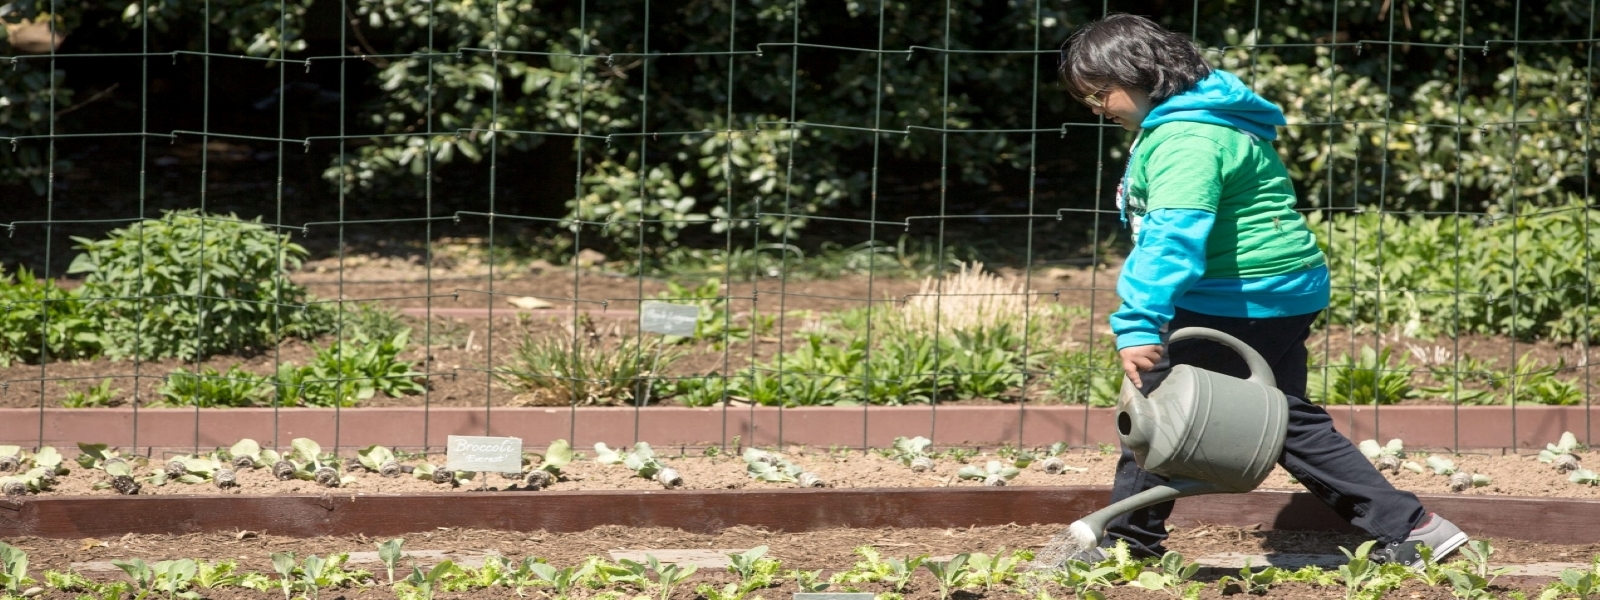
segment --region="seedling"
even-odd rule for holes
[[[1061,457],[1068,447],[1065,442],[1055,442],[1041,452],[1047,456],[1040,463],[1040,467],[1045,473],[1054,475],[1069,472],[1088,472],[1087,468],[1067,465]]]
[[[981,585],[987,593],[995,584],[1004,584],[1014,578],[1019,561],[1017,553],[1003,554],[1003,548],[1001,552],[991,556],[985,553],[971,553],[967,561],[969,569],[966,584],[971,585]]]
[[[297,563],[295,554],[291,552],[279,552],[271,554],[271,561],[275,570],[279,576],[278,584],[286,599],[290,600],[294,586],[294,573]]]
[[[13,445],[0,446],[0,472],[8,473],[20,470],[22,462],[25,458],[21,447]]]
[[[555,594],[552,596],[553,600],[565,600],[576,580],[575,569],[571,567],[557,569],[547,563],[539,562],[534,562],[530,559],[526,559],[523,566],[541,581],[545,582],[555,588]]]
[[[1357,446],[1364,456],[1373,461],[1376,468],[1380,471],[1387,471],[1398,474],[1402,461],[1406,457],[1402,440],[1396,438],[1391,440],[1383,446],[1379,446],[1376,440],[1364,440]]]
[[[561,470],[574,459],[574,454],[569,443],[563,439],[558,439],[551,443],[542,457],[539,466],[529,471],[524,480],[527,488],[533,490],[542,489],[561,479]]]
[[[103,460],[92,460],[93,464],[109,476],[109,480],[95,483],[93,487],[97,489],[111,488],[123,495],[136,495],[142,486],[133,476],[133,468],[127,461],[116,457],[108,457]],[[82,464],[84,456],[80,456],[79,460]]]
[[[926,555],[903,560],[889,559],[882,559],[878,551],[870,546],[860,546],[856,550],[865,560],[857,562],[851,569],[835,573],[830,580],[834,583],[856,583],[889,582],[897,593],[903,590],[914,572],[927,559]]]
[[[228,459],[234,470],[256,469],[266,465],[270,465],[278,462],[280,458],[276,451],[269,449],[263,450],[257,442],[252,439],[247,438],[237,441],[227,452]]]
[[[1579,459],[1574,453],[1583,447],[1572,432],[1564,432],[1556,444],[1547,444],[1547,448],[1539,452],[1538,459],[1542,462],[1552,464],[1559,473],[1568,473],[1579,469]]]
[[[1230,576],[1223,576],[1218,581],[1219,588],[1224,589],[1230,584],[1236,584],[1242,593],[1249,595],[1263,595],[1269,591],[1273,585],[1282,579],[1285,573],[1281,568],[1270,566],[1259,571],[1252,571],[1249,557],[1246,561],[1237,578]]]
[[[924,565],[934,576],[939,586],[941,600],[948,599],[953,588],[958,588],[965,580],[968,574],[966,564],[971,555],[963,553],[956,555],[948,561],[927,561]]]
[[[608,465],[621,464],[634,471],[638,476],[656,481],[669,488],[681,486],[683,482],[676,470],[666,466],[657,460],[654,453],[646,442],[636,442],[633,450],[626,453],[611,449],[602,442],[595,444],[597,462]]]
[[[378,549],[378,554],[381,561],[385,567],[388,579],[388,583],[392,585],[395,581],[394,575],[396,566],[399,560],[402,555],[401,548],[404,542],[404,538],[397,538],[384,542],[375,544]]]
[[[418,479],[443,485],[447,484],[456,487],[469,482],[475,477],[475,472],[465,471],[454,471],[428,463],[422,463],[414,467],[412,474]]]
[[[1585,571],[1577,569],[1564,569],[1558,576],[1559,581],[1550,586],[1545,593],[1540,596],[1541,600],[1548,598],[1558,598],[1562,592],[1572,595],[1581,600],[1588,600],[1592,598],[1600,598],[1600,557],[1597,557],[1594,568],[1589,571]]]
[[[902,436],[895,439],[890,450],[891,458],[899,461],[910,468],[914,472],[920,473],[932,470],[933,462],[928,452],[932,444],[931,440],[920,436],[908,439]]]
[[[662,564],[655,556],[646,554],[646,557],[650,570],[656,574],[659,600],[668,600],[674,588],[683,582],[697,570],[696,566],[691,565],[686,567],[675,564]],[[625,564],[633,561],[622,560]]]
[[[28,557],[25,551],[0,541],[0,591],[4,591],[5,595],[12,596],[27,594],[35,595],[39,592],[32,589],[24,590],[22,586],[33,583],[33,580],[27,577]]]
[[[959,470],[957,474],[961,479],[982,479],[984,486],[1005,486],[1009,480],[1013,479],[1021,472],[1017,467],[1003,466],[999,460],[990,460],[981,468],[975,465],[968,465]]]
[[[418,591],[419,596],[425,600],[431,600],[438,584],[445,575],[456,569],[452,560],[444,560],[437,564],[425,574],[419,568],[413,567],[413,573],[404,581]]]
[[[402,472],[401,467],[393,452],[386,447],[379,445],[374,445],[358,451],[358,464],[370,472],[377,473],[384,477],[398,477]]]
[[[340,475],[338,460],[330,456],[324,456],[318,443],[308,438],[297,438],[291,441],[290,459],[279,461],[274,467],[274,474],[283,480],[282,472],[284,463],[289,463],[293,469],[292,478],[314,481],[320,485],[327,487],[336,487],[356,481],[353,477]]]
[[[742,457],[747,464],[747,475],[760,481],[773,482],[795,482],[801,487],[822,487],[826,484],[816,475],[805,471],[800,467],[791,463],[775,454],[769,453],[753,447],[746,449]]]
[[[1600,485],[1600,475],[1593,470],[1580,468],[1569,474],[1569,481],[1580,484],[1592,485]]]
[[[1204,587],[1203,583],[1189,581],[1198,570],[1200,565],[1185,562],[1181,554],[1169,551],[1160,560],[1157,570],[1141,572],[1134,580],[1129,582],[1129,586],[1156,591],[1163,591],[1174,597],[1185,598],[1197,598],[1200,589]]]
[[[1492,483],[1492,479],[1487,476],[1459,471],[1453,461],[1437,456],[1429,456],[1425,461],[1428,469],[1432,470],[1435,474],[1449,476],[1449,489],[1453,492],[1461,492],[1476,487],[1481,487]]]
[[[821,576],[822,570],[807,571],[801,570],[790,570],[789,575],[796,583],[800,593],[817,593],[825,590],[832,584],[821,580]]]
[[[225,560],[214,563],[203,561],[197,563],[197,571],[193,582],[200,587],[208,589],[214,589],[230,586],[238,586],[244,577],[237,573],[237,563],[230,560]]]

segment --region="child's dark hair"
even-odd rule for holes
[[[1210,74],[1211,68],[1194,42],[1187,36],[1170,31],[1143,17],[1118,13],[1085,25],[1073,34],[1063,45],[1061,51],[1060,75],[1073,95],[1079,99],[1112,86],[1142,89],[1155,105],[1184,91]]]

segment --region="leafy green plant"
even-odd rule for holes
[[[909,467],[913,472],[925,472],[933,469],[933,462],[929,452],[932,442],[920,435],[910,439],[900,436],[894,440],[889,452],[890,457]]]
[[[739,588],[743,594],[758,589],[769,587],[773,584],[781,566],[779,561],[764,557],[768,550],[768,546],[762,545],[750,549],[741,553],[729,553],[730,562],[729,571],[740,577]]]
[[[172,371],[158,390],[165,404],[174,406],[225,407],[242,407],[253,406],[265,398],[269,390],[267,378],[250,373],[236,364],[223,374],[211,367],[203,367],[198,373],[181,370]]]
[[[1367,405],[1392,404],[1416,397],[1419,393],[1410,382],[1410,366],[1403,355],[1396,360],[1391,360],[1392,350],[1389,346],[1376,351],[1369,347],[1362,347],[1359,359],[1352,359],[1347,355],[1333,361],[1326,368],[1313,364],[1309,374],[1307,389],[1312,396],[1324,395],[1324,403],[1331,405]]]
[[[1348,562],[1337,569],[1337,580],[1345,587],[1345,596],[1348,600],[1370,597],[1381,597],[1383,593],[1393,588],[1410,576],[1410,568],[1399,563],[1380,564],[1370,559],[1370,551],[1377,541],[1368,541],[1360,545],[1354,553],[1343,547],[1339,549],[1346,555]],[[1306,574],[1314,578],[1319,575],[1313,574]],[[1304,576],[1297,579],[1304,580]]]
[[[424,462],[414,466],[412,473],[415,478],[426,481],[430,481],[437,484],[457,487],[469,482],[475,477],[476,473],[468,471],[456,471]]]
[[[975,479],[982,480],[985,486],[1005,486],[1008,481],[1016,477],[1020,472],[1019,468],[1003,465],[999,460],[989,460],[982,468],[975,465],[965,466],[956,473],[962,479]]]
[[[1569,481],[1574,483],[1590,485],[1600,485],[1600,474],[1592,470],[1580,468],[1569,474]]]
[[[197,569],[194,579],[194,584],[202,588],[209,589],[236,586],[243,580],[243,575],[237,572],[238,566],[236,562],[231,560],[223,560],[218,562],[202,561],[197,562]]]
[[[566,600],[573,586],[577,581],[576,570],[572,567],[558,569],[544,562],[534,562],[529,560],[524,563],[528,570],[541,581],[554,588],[553,600]]]
[[[1129,582],[1129,586],[1156,591],[1163,591],[1174,597],[1189,599],[1197,598],[1204,584],[1190,581],[1199,568],[1198,564],[1186,563],[1180,553],[1168,551],[1157,564],[1157,570],[1147,570],[1140,573],[1134,580]]]
[[[821,579],[822,570],[807,571],[803,570],[789,570],[790,578],[794,580],[801,594],[802,593],[817,593],[826,590],[831,584],[826,581]]]
[[[746,448],[741,458],[747,463],[747,474],[758,481],[796,483],[801,487],[821,487],[826,484],[816,475],[808,472],[777,455],[755,448]]]
[[[671,563],[663,564],[655,556],[646,554],[646,559],[649,566],[649,570],[655,574],[659,600],[668,600],[676,587],[691,576],[697,569],[695,565],[683,566]],[[623,558],[620,562],[626,565],[632,561]]]
[[[1104,408],[1116,405],[1123,376],[1119,360],[1113,341],[1098,344],[1095,350],[1068,348],[1060,348],[1048,362],[1051,375],[1051,391],[1053,396],[1068,404],[1086,404],[1092,407]]]
[[[967,561],[970,555],[966,553],[956,555],[947,561],[927,561],[923,564],[934,576],[939,585],[940,599],[944,600],[950,597],[952,589],[959,588],[966,579],[968,575]]]
[[[559,439],[552,442],[540,458],[539,465],[528,472],[524,477],[524,483],[530,489],[541,489],[550,485],[559,480],[562,476],[561,471],[574,459],[574,453],[569,442],[563,439]]]
[[[666,466],[656,459],[655,453],[646,442],[637,442],[631,451],[624,452],[607,447],[603,442],[595,443],[596,461],[605,465],[622,465],[635,472],[637,476],[654,480],[666,487],[670,488],[682,485],[682,479],[675,469]]]
[[[1567,598],[1562,594],[1566,594],[1581,600],[1590,600],[1594,598],[1600,598],[1600,556],[1596,556],[1593,561],[1590,569],[1586,570],[1568,568],[1561,571],[1557,581],[1548,586],[1540,596],[1540,600],[1555,600],[1559,598]]]
[[[245,437],[231,446],[228,453],[231,463],[236,470],[259,468],[263,466],[273,466],[283,458],[274,450],[261,448],[258,442]]]
[[[1220,577],[1217,583],[1220,589],[1226,589],[1230,585],[1236,585],[1241,593],[1248,595],[1262,595],[1266,593],[1284,577],[1285,573],[1280,567],[1269,566],[1258,571],[1253,569],[1247,556],[1245,564],[1239,572],[1238,577],[1226,576]]]
[[[240,349],[265,347],[285,335],[315,335],[302,307],[308,298],[304,288],[288,280],[287,273],[300,265],[307,251],[255,220],[247,221],[232,215],[213,215],[188,210],[167,212],[159,219],[151,219],[109,232],[104,239],[73,238],[82,251],[68,267],[68,273],[83,276],[81,297],[103,299],[88,307],[106,353],[116,358],[141,357],[147,360],[174,357],[187,360]]]
[[[401,549],[404,543],[404,538],[397,538],[375,544],[378,549],[378,555],[385,568],[389,583],[393,584],[395,580],[394,573],[399,560],[402,556]]]
[[[987,592],[997,585],[1002,585],[1008,583],[1016,577],[1018,567],[1021,562],[1017,553],[1006,553],[1003,549],[994,555],[990,555],[986,553],[971,553],[967,560],[968,573],[964,585],[979,585]]]
[[[286,600],[290,599],[294,589],[296,579],[295,572],[298,562],[293,552],[275,552],[270,555],[271,562],[279,577],[277,581],[279,589],[283,592]]]
[[[415,370],[413,364],[397,358],[409,342],[410,329],[404,329],[390,338],[371,340],[359,338],[334,343],[319,349],[311,364],[301,367],[289,362],[280,365],[276,381],[280,396],[280,404],[328,407],[337,406],[350,407],[373,397],[379,392],[395,398],[422,393],[427,388],[416,380],[426,375]]]
[[[1373,461],[1376,468],[1380,471],[1389,471],[1398,474],[1403,460],[1406,456],[1402,440],[1396,438],[1391,440],[1386,444],[1380,447],[1375,440],[1364,440],[1358,444],[1358,448],[1368,459]]]
[[[113,382],[112,378],[103,378],[100,383],[80,391],[69,386],[61,403],[64,408],[94,408],[110,406],[115,397],[123,391],[111,387]]]
[[[281,479],[289,478],[312,481],[326,487],[338,487],[355,481],[354,477],[341,474],[342,463],[331,455],[323,455],[320,444],[308,438],[296,438],[291,441],[291,453],[273,465],[274,474]]]
[[[1539,451],[1538,460],[1545,463],[1552,464],[1558,472],[1563,473],[1579,470],[1579,460],[1575,454],[1582,446],[1572,432],[1564,432],[1557,443],[1547,444],[1546,449]]]
[[[414,567],[411,575],[402,582],[416,593],[416,597],[422,600],[431,600],[448,575],[460,571],[452,560],[444,560],[434,566],[425,573],[422,569]],[[396,586],[397,592],[402,589],[398,583]]]
[[[34,595],[39,592],[23,588],[35,581],[27,576],[27,572],[29,560],[26,552],[13,546],[0,542],[0,588],[9,596],[21,595],[31,591]]]
[[[25,268],[19,268],[14,275],[7,275],[0,271],[0,367],[6,367],[15,362],[38,363],[44,357],[54,360],[68,360],[90,358],[100,353],[102,341],[99,327],[86,313],[78,290],[63,290],[51,279],[38,279]]]
[[[368,471],[379,474],[384,477],[397,477],[402,473],[401,466],[393,452],[386,447],[379,445],[372,445],[357,452],[358,462]]]

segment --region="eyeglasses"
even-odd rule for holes
[[[1094,108],[1104,108],[1105,102],[1100,96],[1110,90],[1108,89],[1110,88],[1101,90],[1089,95],[1081,97],[1080,100],[1087,105]]]

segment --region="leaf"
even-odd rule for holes
[[[321,454],[321,449],[318,443],[308,438],[297,438],[291,441],[291,447],[299,461],[305,463],[315,463]]]
[[[542,466],[545,470],[558,470],[570,463],[574,455],[570,445],[565,439],[559,439],[552,442],[547,449]]]
[[[1363,441],[1358,444],[1358,448],[1363,455],[1370,459],[1375,459],[1382,455],[1382,449],[1375,440],[1369,439]]]
[[[248,456],[253,458],[261,455],[261,449],[258,443],[251,439],[246,438],[240,440],[230,448],[229,454],[234,457]]]
[[[623,458],[621,454],[615,450],[611,449],[603,442],[598,442],[594,445],[597,455],[595,460],[601,464],[610,465],[617,464],[623,462]]]
[[[50,446],[45,446],[40,449],[33,459],[33,464],[44,467],[54,468],[60,465],[63,461],[62,457],[54,447]],[[0,455],[3,455],[3,449],[0,449]]]

